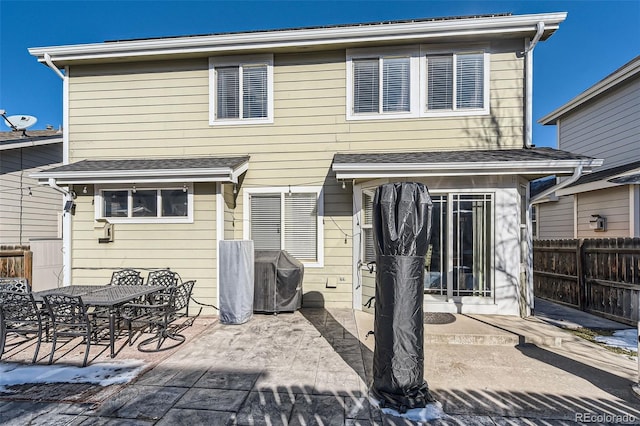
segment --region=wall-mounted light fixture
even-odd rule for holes
[[[184,184],[183,185],[182,191],[186,193],[187,191],[187,187],[186,183]]]
[[[591,215],[591,219],[589,221],[589,228],[597,232],[601,232],[606,231],[606,218],[598,214],[593,214],[595,215]]]
[[[87,194],[88,192],[87,186],[84,186],[82,192],[83,194]]]

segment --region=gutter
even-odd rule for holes
[[[543,21],[539,21],[536,25],[536,33],[533,39],[528,44],[525,50],[525,84],[526,88],[525,99],[525,134],[524,149],[533,148],[532,139],[533,114],[532,110],[533,92],[533,50],[544,33],[545,25]]]
[[[583,166],[579,165],[574,171],[573,175],[567,179],[547,189],[538,194],[534,197],[530,199],[529,203],[532,205],[545,201],[544,198],[557,191],[561,189],[570,185],[576,181],[582,176]]]

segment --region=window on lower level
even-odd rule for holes
[[[493,215],[493,199],[491,194],[445,194],[431,196],[433,204],[432,215],[432,231],[429,246],[425,261],[424,293],[436,295],[447,295],[450,289],[452,296],[473,296],[492,297],[491,276],[492,231]],[[373,201],[373,191],[364,190],[362,208],[362,260],[364,264],[375,260],[376,255],[374,241],[372,217]],[[452,213],[448,212],[448,204],[452,202]],[[449,280],[449,271],[452,271],[452,281]],[[449,223],[452,223],[452,232],[449,232]]]
[[[306,263],[320,263],[322,259],[322,234],[321,230],[322,200],[319,191],[307,192],[303,189],[291,191],[283,189],[270,192],[256,192],[249,194],[250,237],[254,242],[254,249],[259,250],[285,250],[299,260]]]
[[[184,185],[183,187],[169,188],[138,188],[134,186],[126,189],[115,188],[103,189],[98,190],[98,196],[99,218],[109,218],[111,222],[118,221],[152,221],[156,220],[169,221],[184,221],[190,219],[192,208],[192,193],[191,186]]]

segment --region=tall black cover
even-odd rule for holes
[[[377,188],[373,204],[373,227],[377,269],[376,280],[374,329],[375,335],[372,394],[385,406],[403,412],[407,409],[424,407],[434,400],[424,379],[424,335],[423,312],[424,266],[431,233],[432,202],[426,186],[419,183],[404,182],[384,185]]]

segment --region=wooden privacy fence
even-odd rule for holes
[[[534,265],[534,292],[536,296],[566,305],[607,318],[635,326],[640,317],[640,238],[613,238],[603,239],[535,240],[534,245],[533,261]]]
[[[29,246],[12,246],[2,245],[0,248],[0,277],[26,277],[32,284],[32,253]]]

